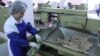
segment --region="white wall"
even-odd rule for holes
[[[100,0],[88,0],[88,11],[87,16],[89,19],[93,19],[100,20],[100,17],[98,16],[97,15],[96,11],[95,11],[98,6],[98,5],[100,2]],[[89,11],[90,11],[90,12],[89,13]]]
[[[94,10],[96,5],[98,5],[100,2],[100,0],[88,0],[88,10]]]

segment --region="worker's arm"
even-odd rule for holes
[[[20,46],[23,47],[29,46],[29,44],[28,40],[21,39],[21,37],[15,32],[11,32],[13,33],[7,34],[8,38],[12,41],[11,42]]]
[[[99,9],[96,9],[97,16],[99,16],[100,11],[100,7]]]
[[[29,45],[28,41],[23,39],[18,35],[18,31],[15,25],[4,25],[4,30],[11,42],[12,43],[13,43],[22,47],[29,46]]]
[[[35,35],[37,42],[41,42],[41,38],[40,35],[37,34],[38,32],[35,28],[34,29],[30,23],[27,23],[27,28],[28,32],[29,32],[33,35]]]
[[[39,32],[34,28],[33,28],[31,24],[28,22],[27,25],[27,31],[33,35],[37,34]]]
[[[10,38],[11,42],[18,45],[22,47],[26,47],[29,46],[39,49],[40,45],[36,43],[32,42],[28,42],[28,40],[21,39],[16,32],[11,32],[13,33],[7,34],[8,38]]]

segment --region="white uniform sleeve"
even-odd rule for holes
[[[7,34],[14,32],[20,33],[18,31],[18,30],[15,25],[13,25],[7,24],[9,25],[4,25],[4,32]]]

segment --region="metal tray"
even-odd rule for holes
[[[79,31],[66,28],[62,27],[58,27],[56,28],[44,30],[45,31],[41,34],[43,38],[43,41],[47,41],[47,42],[60,46],[62,45],[60,45],[56,42],[57,37],[58,38],[65,39],[66,38],[70,38],[68,37],[73,36],[80,35],[81,36],[85,34],[86,35],[90,36],[90,38],[88,39],[93,45],[93,47],[89,50],[87,51],[89,56],[99,56],[100,54],[100,47],[98,45],[98,36],[94,35],[90,33],[87,33],[86,31],[86,33],[82,31]],[[64,46],[62,46],[62,47],[63,47]]]

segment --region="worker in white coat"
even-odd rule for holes
[[[38,34],[38,31],[34,28],[32,27],[31,23],[23,19],[24,14],[27,8],[27,5],[24,3],[20,1],[15,1],[11,6],[10,11],[10,15],[6,21],[4,25],[4,31],[7,35],[8,39],[8,44],[9,52],[10,56],[26,56],[26,54],[28,50],[28,48],[29,46],[34,47],[38,49],[39,49],[40,45],[34,42],[29,42],[27,39],[26,32],[32,33],[31,34],[36,36],[37,43],[38,42],[42,41],[41,40],[41,38]]]

